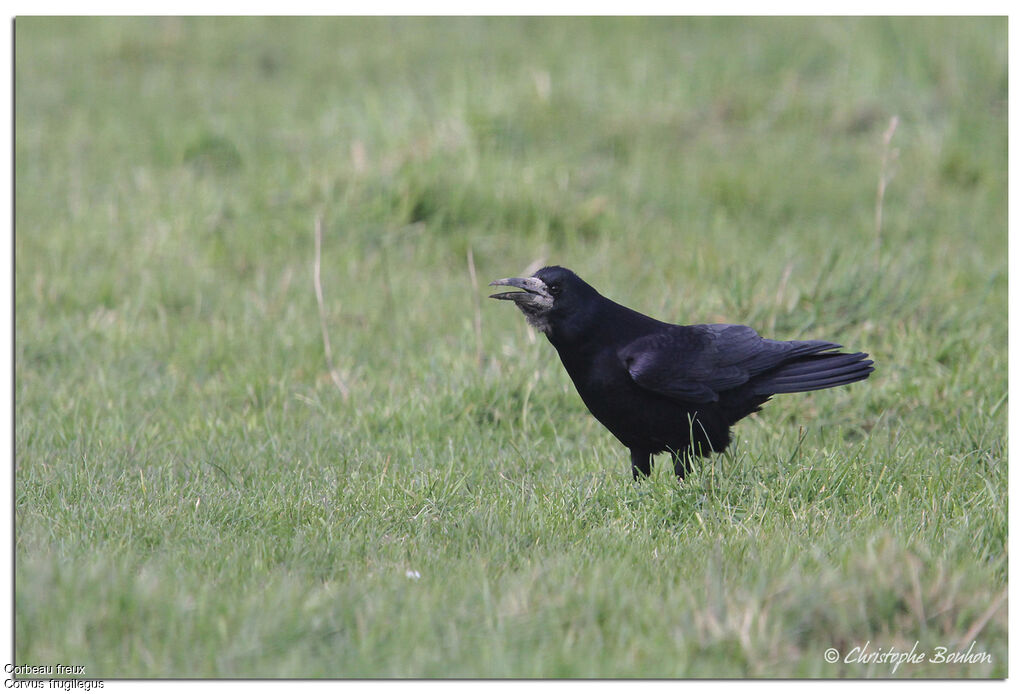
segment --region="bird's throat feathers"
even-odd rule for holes
[[[527,314],[527,319],[534,328],[543,333],[556,348],[570,347],[586,340],[590,336],[601,330],[601,317],[596,305],[573,306],[571,311],[559,310],[552,311],[532,317]]]
[[[535,304],[523,303],[518,303],[517,306],[526,318],[529,325],[534,329],[550,337],[550,332],[552,328],[552,324],[548,317],[548,312],[540,309]]]

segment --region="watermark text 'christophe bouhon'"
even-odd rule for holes
[[[902,664],[920,664],[926,662],[936,664],[960,664],[993,663],[992,654],[977,649],[976,642],[972,642],[967,650],[956,650],[938,645],[929,651],[920,649],[920,642],[916,642],[909,650],[901,650],[894,648],[872,647],[870,640],[853,648],[843,654],[836,648],[828,648],[823,655],[827,663],[837,663],[841,661],[845,664],[891,664],[891,671],[894,675]]]

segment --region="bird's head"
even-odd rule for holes
[[[493,294],[490,298],[513,301],[524,314],[531,325],[536,329],[549,335],[556,325],[563,322],[568,317],[578,315],[580,307],[586,303],[584,299],[597,292],[570,270],[559,266],[549,266],[539,270],[532,277],[520,278],[515,277],[502,279],[491,282],[489,286],[508,286],[523,290]]]

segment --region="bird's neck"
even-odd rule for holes
[[[638,336],[653,331],[664,324],[658,321],[601,296],[601,301],[595,303],[584,312],[577,311],[572,316],[565,319],[551,321],[545,333],[549,341],[559,352],[570,351],[581,355],[585,355],[597,348],[620,347]]]

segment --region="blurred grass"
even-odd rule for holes
[[[992,663],[902,665],[897,676],[1006,677],[1007,29],[1006,19],[213,19],[17,19],[15,26],[16,663],[81,662],[91,677],[262,676],[890,676],[886,665],[827,665],[825,648],[956,646],[971,634]],[[482,305],[483,364],[477,364],[474,308],[484,292],[471,285],[465,257],[471,248],[481,284],[541,260],[571,266],[609,297],[669,321],[746,323],[775,338],[829,338],[871,353],[880,368],[866,385],[775,400],[760,417],[740,424],[735,447],[678,488],[662,459],[650,483],[633,485],[625,452],[585,411],[552,351],[508,306]],[[323,283],[337,365],[353,396],[343,402],[326,371],[311,275],[314,218],[324,216]],[[884,132],[892,115],[900,117],[880,236],[873,220]]]

